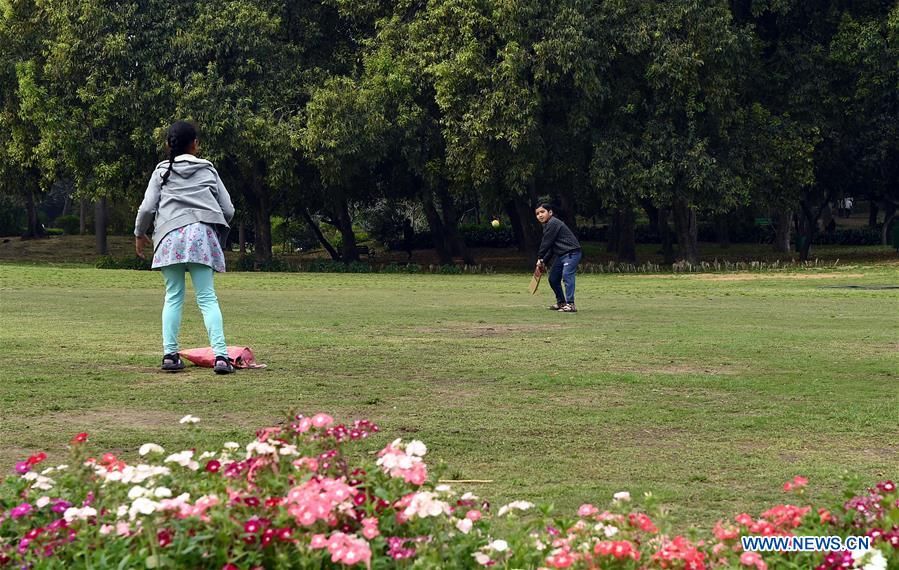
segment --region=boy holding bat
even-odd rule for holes
[[[555,256],[554,261],[549,272],[548,281],[556,297],[556,303],[547,307],[551,310],[570,313],[576,312],[575,299],[575,278],[578,264],[581,258],[581,248],[580,243],[565,223],[553,215],[553,206],[548,203],[541,203],[535,210],[536,218],[543,226],[543,236],[538,252],[538,258],[535,272],[544,273],[550,257]]]

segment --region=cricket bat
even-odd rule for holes
[[[534,272],[529,285],[529,290],[532,295],[536,294],[538,288],[542,277],[543,272],[540,268],[536,268]]]

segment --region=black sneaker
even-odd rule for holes
[[[185,364],[181,359],[179,353],[170,353],[163,356],[161,370],[169,372],[176,372],[185,368]]]
[[[214,364],[213,369],[216,374],[229,374],[235,372],[235,368],[230,358],[221,356],[216,356]]]

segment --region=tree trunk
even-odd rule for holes
[[[431,233],[434,246],[439,259],[440,263],[444,265],[452,264],[453,260],[451,252],[445,240],[445,233],[443,227],[443,223],[437,210],[434,204],[433,197],[429,191],[425,191],[421,197],[424,212],[427,219]]]
[[[647,215],[649,222],[650,227],[657,228],[659,227],[659,209],[655,207],[651,200],[645,199],[641,201],[641,205],[643,209]]]
[[[70,214],[72,203],[71,196],[65,196],[63,208],[60,216],[66,216]]]
[[[107,235],[108,217],[108,206],[106,197],[102,197],[96,202],[95,209],[95,218],[94,222],[95,232],[95,252],[100,255],[108,255]]]
[[[352,219],[349,212],[349,206],[347,200],[341,200],[337,207],[337,215],[336,219],[339,232],[340,230],[342,240],[341,247],[341,260],[347,263],[351,262],[358,261],[358,254],[356,246],[356,240],[352,225]]]
[[[635,213],[633,207],[627,206],[619,211],[618,218],[616,248],[616,261],[620,263],[631,263],[636,264],[637,260],[636,252],[635,231]]]
[[[798,248],[801,262],[807,261],[810,253],[811,242],[814,237],[817,224],[817,216],[813,213],[812,208],[804,201],[800,201],[800,213],[798,217],[799,225],[798,230],[798,234],[801,238]]]
[[[84,235],[86,232],[86,200],[81,197],[79,207],[79,235]]]
[[[514,206],[522,225],[522,234],[524,251],[530,254],[536,254],[540,244],[542,233],[542,227],[536,219],[533,208],[525,200],[516,196],[513,200]]]
[[[729,228],[729,216],[726,214],[719,214],[716,218],[716,230],[719,246],[724,249],[728,249],[730,245]]]
[[[775,213],[773,222],[775,234],[773,246],[774,250],[781,253],[790,253],[791,222],[792,214],[789,210],[783,209]]]
[[[44,230],[39,220],[35,195],[36,194],[32,191],[26,193],[27,226],[26,233],[21,237],[24,239],[40,238],[45,236]]]
[[[868,226],[872,228],[877,227],[877,222],[879,211],[878,203],[874,200],[869,200],[869,211]]]
[[[698,225],[695,210],[682,199],[675,199],[673,203],[673,212],[676,232],[678,243],[678,254],[681,259],[691,264],[695,265],[699,264],[698,237]]]
[[[889,245],[889,241],[890,235],[889,236],[890,227],[895,220],[897,208],[896,204],[890,201],[885,201],[884,208],[884,221],[882,229],[882,245]]]
[[[438,193],[440,198],[441,208],[443,212],[443,229],[445,233],[445,241],[449,246],[453,255],[457,256],[462,258],[464,263],[468,265],[475,265],[475,261],[458,230],[458,217],[452,197],[445,188],[441,188]]]
[[[607,238],[607,242],[606,251],[609,253],[615,253],[618,249],[619,230],[620,222],[620,213],[618,209],[614,209],[610,216],[610,222],[608,226],[606,234]]]
[[[272,260],[271,211],[270,197],[268,190],[265,186],[261,173],[254,168],[249,185],[244,185],[243,194],[253,213],[254,229],[254,255],[256,264]]]
[[[243,219],[239,223],[238,231],[239,251],[241,256],[246,256],[246,223]]]
[[[515,206],[514,201],[511,200],[504,202],[503,207],[510,220],[510,224],[513,231],[513,235],[518,250],[522,252],[526,251],[525,247],[524,228],[517,209]]]
[[[658,231],[662,245],[663,263],[672,265],[675,261],[675,255],[673,245],[672,233],[669,227],[669,222],[670,210],[667,208],[660,208],[658,216]]]
[[[334,261],[340,261],[340,255],[337,251],[324,235],[319,226],[312,217],[307,208],[301,208],[301,214],[308,225],[320,243],[326,250]]]
[[[575,202],[569,198],[568,194],[560,194],[559,199],[563,215],[562,221],[575,233],[577,233],[577,226]]]

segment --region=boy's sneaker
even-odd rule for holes
[[[216,374],[229,374],[235,372],[235,368],[232,363],[231,359],[226,357],[220,356],[216,356],[214,364],[213,369]]]
[[[559,311],[560,310],[565,306],[564,302],[559,303],[559,302],[556,303],[551,305],[547,307],[547,309],[555,311]]]
[[[558,309],[559,312],[564,312],[569,313],[578,312],[574,303],[568,303]]]
[[[161,368],[163,371],[174,372],[184,369],[185,365],[178,353],[172,353],[164,355]]]

